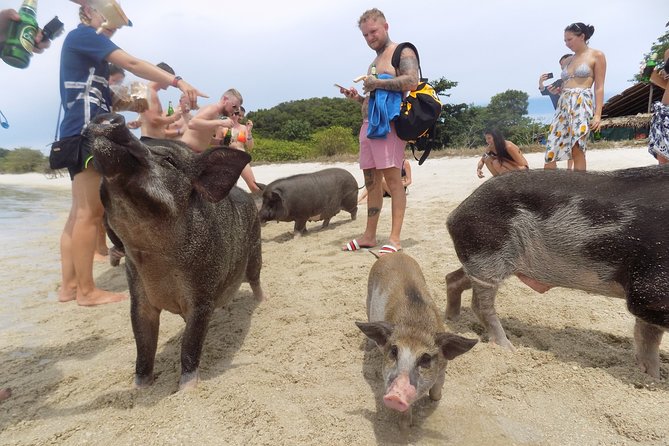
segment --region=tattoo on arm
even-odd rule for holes
[[[379,214],[380,213],[380,209],[376,207],[372,207],[368,208],[368,217],[373,217]]]
[[[399,75],[392,79],[386,80],[383,85],[383,88],[387,90],[402,91],[409,91],[416,85],[419,83],[419,66],[418,61],[413,51],[409,49],[403,49],[399,65]]]

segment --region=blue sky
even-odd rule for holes
[[[186,80],[209,95],[201,104],[213,103],[227,88],[234,87],[242,92],[246,109],[250,111],[274,106],[282,102],[313,97],[339,96],[332,84],[352,85],[352,79],[364,73],[374,54],[366,45],[357,27],[357,19],[364,10],[373,7],[383,10],[388,20],[390,36],[395,41],[412,41],[420,51],[423,73],[430,78],[444,77],[459,82],[447,102],[486,104],[491,96],[509,89],[523,90],[533,98],[538,96],[538,76],[545,71],[559,72],[557,59],[568,50],[563,43],[563,29],[574,21],[595,25],[595,31],[589,45],[606,53],[608,65],[605,92],[607,99],[632,85],[628,82],[637,71],[642,55],[664,31],[669,17],[669,0],[563,0],[556,2],[529,0],[426,0],[409,5],[404,1],[383,0],[372,2],[357,0],[294,1],[252,0],[233,2],[222,0],[191,0],[187,2],[170,0],[121,0],[121,5],[135,26],[118,31],[112,40],[130,54],[154,63],[166,61]],[[55,132],[59,106],[58,81],[60,50],[64,34],[44,54],[35,56],[27,69],[19,70],[0,63],[0,108],[10,122],[10,129],[0,129],[0,148],[32,147],[46,152]],[[40,0],[38,7],[38,22],[43,25],[56,14],[65,23],[66,33],[78,24],[77,6],[68,0]],[[551,102],[544,97],[545,103],[532,99],[530,112],[543,114]],[[161,94],[164,103],[178,99],[178,90],[171,89]],[[0,0],[0,8],[19,7],[20,0]]]

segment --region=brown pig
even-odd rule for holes
[[[368,282],[367,308],[368,322],[355,322],[361,331],[376,344],[384,355],[382,371],[385,387],[383,401],[386,406],[401,413],[399,422],[401,430],[406,430],[411,424],[411,404],[429,392],[430,399],[436,401],[440,399],[445,378],[445,370],[448,361],[470,350],[478,341],[446,332],[439,310],[432,299],[419,265],[414,259],[403,253],[394,253],[381,256],[370,270]]]

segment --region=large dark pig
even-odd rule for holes
[[[502,281],[513,274],[536,291],[543,293],[553,287],[565,287],[626,299],[627,308],[636,318],[634,333],[637,361],[641,369],[657,379],[660,374],[659,347],[663,334],[669,327],[669,199],[669,165],[604,172],[533,171],[508,173],[486,181],[458,206],[448,217],[447,226],[463,268],[446,275],[448,300],[445,317],[453,319],[459,316],[462,290],[473,288],[472,309],[488,331],[492,342],[513,351],[495,311],[495,296]]]
[[[182,341],[180,389],[197,385],[200,356],[209,322],[214,309],[227,303],[236,294],[242,281],[248,281],[256,298],[264,298],[260,282],[261,258],[260,226],[256,208],[250,195],[234,186],[249,157],[245,152],[224,148],[215,148],[197,155],[180,142],[164,140],[143,144],[129,132],[121,115],[102,115],[87,127],[85,136],[91,144],[95,165],[102,175],[101,194],[109,227],[123,244],[126,255],[126,271],[131,297],[131,320],[137,347],[136,375],[135,382],[138,387],[148,386],[154,381],[153,370],[158,337],[160,312],[164,310],[181,315],[186,323]]]
[[[306,221],[323,221],[322,228],[327,227],[331,218],[343,209],[351,214],[351,219],[355,220],[357,213],[357,198],[358,186],[354,176],[344,169],[336,168],[331,168],[307,174],[300,174],[276,180],[267,185],[263,191],[263,200],[259,215],[261,223],[269,221],[294,221],[294,235],[300,235],[306,232]]]
[[[432,299],[420,267],[414,259],[402,253],[394,253],[381,256],[370,270],[368,281],[367,308],[368,323],[356,322],[361,331],[376,344],[383,354],[382,374],[385,386],[383,401],[386,406],[400,412],[400,429],[405,430],[411,425],[411,404],[429,392],[429,397],[436,402],[441,398],[447,362],[471,349],[478,341],[446,332],[440,312]]]

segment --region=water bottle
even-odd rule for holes
[[[378,78],[377,72],[375,64],[374,63],[371,67],[370,74],[376,78]],[[371,92],[370,93],[370,98],[375,96],[375,90]]]
[[[36,18],[37,0],[24,0],[22,5],[18,12],[20,19],[18,22],[10,21],[7,37],[0,56],[5,62],[11,66],[22,69],[28,67],[35,45],[35,39],[39,29]]]

